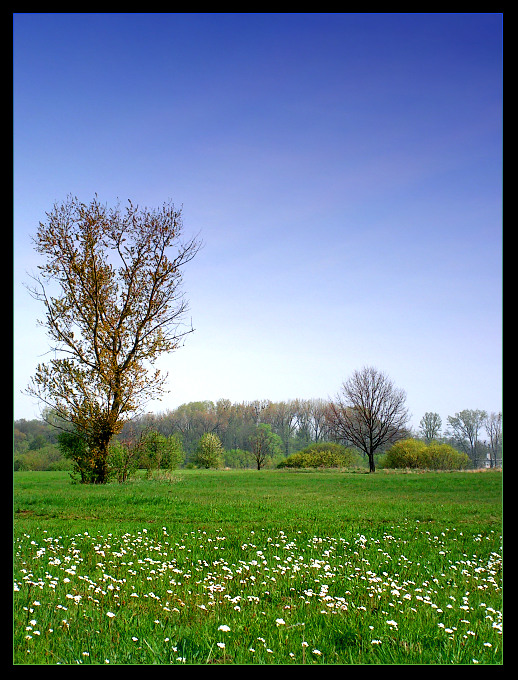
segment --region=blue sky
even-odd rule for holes
[[[159,412],[188,401],[225,398],[235,401],[332,397],[354,370],[370,364],[385,372],[405,391],[414,427],[428,410],[446,417],[464,409],[502,409],[502,18],[501,14],[173,13],[22,13],[13,17],[14,398],[14,418],[38,417],[39,406],[20,393],[49,346],[43,331],[35,326],[43,311],[22,286],[39,262],[29,239],[48,210],[71,194],[87,202],[96,194],[107,205],[128,201],[154,208],[169,200],[182,207],[186,234],[199,234],[205,246],[185,270],[184,285],[195,330],[182,349],[159,361],[169,373],[169,396],[149,408]]]

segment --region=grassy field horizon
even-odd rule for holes
[[[96,663],[129,664],[214,663],[253,664],[498,664],[502,662],[501,554],[502,550],[502,471],[408,473],[378,471],[372,474],[333,471],[237,470],[178,470],[167,478],[97,486],[73,485],[66,473],[15,472],[14,477],[14,664]]]

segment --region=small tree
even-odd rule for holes
[[[250,438],[251,454],[258,471],[275,455],[282,453],[283,443],[281,437],[273,433],[270,425],[264,423],[257,425],[255,434]]]
[[[223,448],[219,437],[213,433],[205,433],[200,439],[195,452],[194,463],[199,466],[207,469],[212,468],[219,468],[223,466]]]
[[[144,433],[142,439],[142,454],[141,459],[142,463],[147,469],[148,477],[155,471],[162,469],[173,470],[183,461],[184,457],[183,449],[180,437],[176,434],[167,437],[156,431],[151,430]]]
[[[343,384],[342,391],[333,402],[329,404],[327,412],[327,422],[332,437],[346,445],[353,445],[368,456],[370,473],[375,471],[374,453],[384,444],[394,442],[409,435],[406,428],[409,416],[405,404],[406,396],[404,391],[396,388],[392,382],[386,375],[371,367],[365,367],[359,371],[355,371],[349,380]]]
[[[167,438],[164,462],[168,470],[173,470],[178,468],[185,461],[185,453],[183,447],[181,436],[177,433],[174,433]]]
[[[150,476],[154,470],[158,470],[162,465],[162,460],[164,456],[166,438],[158,432],[150,430],[143,433],[142,442],[142,448],[141,463],[147,470],[148,475]]]

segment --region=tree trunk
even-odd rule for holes
[[[375,472],[374,454],[373,452],[369,452],[368,454],[369,464],[369,472],[371,473]]]
[[[109,474],[108,463],[109,444],[112,438],[115,433],[113,428],[105,425],[97,434],[95,443],[93,442],[92,450],[94,457],[94,477],[92,481],[95,484],[103,484],[107,483]]]
[[[99,446],[95,452],[95,460],[94,473],[95,477],[93,480],[93,484],[105,484],[108,480],[108,464],[107,460],[108,456],[108,443],[103,443],[99,445]]]

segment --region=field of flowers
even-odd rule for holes
[[[65,517],[17,517],[14,535],[14,664],[502,664],[502,536],[497,518],[500,499],[494,494],[492,514],[488,515],[487,488],[482,520],[451,510],[456,523],[402,516],[396,522],[388,509],[385,519],[381,510],[383,482],[381,474],[376,481],[360,482],[378,489],[376,521],[330,523],[327,533],[308,520],[294,521],[308,501],[293,492],[290,512],[282,508],[261,527],[250,508],[249,522],[233,523],[223,508],[206,501],[206,517],[197,528],[166,520],[175,513],[165,505],[171,488],[149,484],[123,490],[126,501],[136,489],[159,498],[162,522],[104,521],[71,520],[71,504]],[[452,506],[470,475],[444,475]],[[305,475],[303,483],[321,493],[328,477]],[[431,498],[422,492],[411,500],[417,514],[419,496],[430,517]],[[74,489],[64,477],[59,483],[63,497],[72,497]],[[275,476],[275,484],[291,485],[294,475]],[[489,474],[477,477],[476,484],[498,485]],[[191,477],[202,488],[217,476]],[[328,484],[344,483],[345,477],[334,473]],[[438,484],[438,474],[430,475],[429,489]],[[192,491],[187,480],[181,493],[187,498]],[[277,525],[284,515],[287,521],[283,530]],[[339,499],[335,515],[341,516]],[[256,476],[254,484],[266,484]]]

